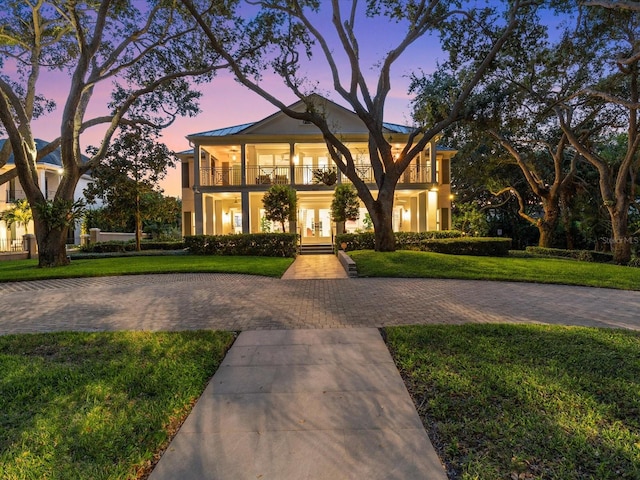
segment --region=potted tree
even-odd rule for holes
[[[297,193],[294,189],[287,185],[276,184],[271,186],[264,196],[262,201],[265,209],[265,216],[267,220],[281,223],[283,233],[286,233],[285,223],[288,219],[290,233],[295,233],[296,227]]]
[[[359,208],[360,202],[356,191],[351,184],[341,184],[336,187],[331,205],[331,214],[333,219],[336,223],[336,233],[339,235],[345,232],[345,222],[348,220],[356,220],[359,216]]]
[[[336,168],[320,168],[313,170],[314,183],[318,184],[322,183],[328,186],[334,185],[337,180],[337,172]]]

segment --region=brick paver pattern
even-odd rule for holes
[[[376,327],[412,324],[457,324],[475,322],[542,323],[626,328],[640,331],[640,292],[569,286],[500,282],[427,279],[360,278],[291,280],[232,274],[167,274],[5,283],[0,285],[0,304],[2,308],[0,334],[61,331],[161,330],[215,329],[234,330],[355,327]]]

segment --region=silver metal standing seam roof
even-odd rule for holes
[[[221,128],[203,132],[189,134],[188,137],[220,137],[238,134],[259,122],[252,122],[244,124]],[[383,122],[383,126],[385,129],[394,133],[405,134],[409,134],[413,131],[413,127],[397,124],[387,122]]]
[[[188,135],[188,136],[199,137],[219,137],[237,134],[253,125],[258,122],[252,122],[239,125],[221,128],[203,132]]]
[[[383,128],[384,128],[394,133],[405,134],[410,134],[414,129],[414,127],[403,125],[386,122],[383,122]]]

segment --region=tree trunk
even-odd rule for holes
[[[544,217],[538,221],[537,226],[540,234],[539,243],[539,247],[549,248],[552,246],[553,238],[559,219],[559,210],[557,206],[550,204],[553,202],[544,202],[543,209],[544,207]]]
[[[622,208],[617,208],[611,207],[609,208],[613,238],[611,240],[611,248],[613,255],[613,259],[616,264],[623,265],[628,264],[631,258],[631,240],[628,233],[628,217],[627,213],[628,209],[628,205],[626,205]]]
[[[141,243],[142,225],[140,207],[140,197],[138,192],[136,192],[136,201],[135,224],[135,235],[136,251],[141,252]]]
[[[34,211],[34,222],[38,249],[39,267],[55,267],[68,265],[70,262],[66,252],[66,242],[68,227],[60,228],[48,229],[45,223],[37,217],[37,213]]]
[[[374,201],[373,208],[369,209],[374,226],[375,244],[375,251],[386,252],[390,252],[395,251],[395,238],[392,221],[393,217],[393,194],[389,195],[384,195],[381,191],[378,199]]]

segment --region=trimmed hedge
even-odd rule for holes
[[[613,261],[613,256],[611,253],[603,252],[598,252],[586,250],[568,250],[564,249],[530,246],[526,248],[526,252],[539,256],[543,256],[569,258],[581,261],[600,263],[609,263]]]
[[[297,235],[293,233],[263,233],[259,234],[209,235],[186,236],[183,242],[191,253],[201,255],[235,255],[281,257],[295,257],[297,253]]]
[[[80,247],[80,251],[88,253],[122,253],[135,251],[136,247],[135,241],[116,241],[100,242],[84,245]],[[150,250],[181,250],[185,248],[184,242],[168,242],[146,241],[141,241],[141,250],[145,251]]]
[[[83,245],[79,248],[82,252],[93,253],[121,253],[131,251],[135,251],[136,246],[134,241],[108,241],[106,242],[100,242]]]
[[[467,237],[463,238],[433,239],[422,240],[421,244],[421,250],[430,252],[459,255],[490,256],[508,256],[511,245],[511,238],[505,238]]]
[[[396,249],[403,250],[420,250],[422,241],[430,239],[436,239],[459,238],[463,236],[461,231],[454,230],[448,230],[444,231],[412,232],[395,232],[396,244]],[[345,251],[360,250],[364,249],[373,250],[375,245],[375,239],[373,231],[354,234],[341,234],[336,236],[336,245],[340,246],[343,242],[347,244]]]

